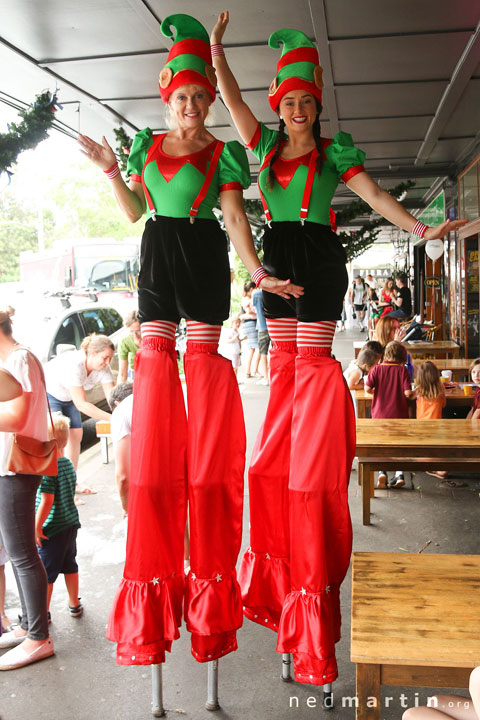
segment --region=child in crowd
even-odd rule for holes
[[[368,374],[371,369],[380,361],[381,355],[372,350],[363,348],[356,359],[352,361],[343,374],[351,393],[356,417],[357,415],[357,406],[356,402],[355,391],[364,387],[364,376]]]
[[[77,531],[80,526],[78,511],[74,502],[76,475],[73,465],[69,459],[64,456],[64,449],[68,443],[70,419],[58,412],[53,414],[53,422],[58,449],[58,476],[44,476],[37,491],[35,531],[39,554],[44,565],[48,579],[47,609],[49,609],[54,583],[60,573],[64,574],[69,602],[68,609],[71,616],[77,618],[83,614],[83,608],[78,595],[78,566],[76,560],[76,543]]]
[[[382,344],[379,342],[375,340],[369,340],[363,345],[362,350],[367,350],[365,349],[371,350],[381,357],[382,358],[384,352],[384,348]]]
[[[480,419],[480,358],[476,358],[470,366],[470,373],[471,379],[474,384],[479,386],[476,391],[472,408],[467,416],[467,419]]]
[[[405,366],[407,358],[407,352],[404,346],[398,341],[392,341],[387,344],[382,362],[372,368],[365,381],[365,389],[367,393],[373,394],[372,408],[371,413],[373,418],[409,418],[407,399],[415,393],[412,389],[410,376]],[[389,483],[386,471],[380,471],[378,479],[378,487],[390,487],[400,487],[405,485],[404,477],[402,472],[397,472]]]
[[[416,392],[417,400],[416,415],[417,419],[442,419],[442,410],[446,403],[445,391],[444,386],[441,381],[440,373],[436,365],[430,361],[426,361],[420,365],[417,372],[416,379]],[[447,471],[429,471],[426,473],[444,480],[447,476]]]
[[[241,335],[240,328],[241,330],[241,321],[239,316],[232,316],[230,324],[230,328],[227,334],[227,347],[228,357],[231,359],[235,374],[236,376],[238,368],[241,364],[241,342],[248,337],[244,334]]]
[[[0,617],[0,635],[5,632],[9,632],[13,629],[12,624],[5,612],[5,600],[6,590],[5,569],[5,565],[8,559],[3,543],[1,535],[0,536]]]

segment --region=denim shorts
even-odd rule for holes
[[[70,574],[78,572],[78,566],[76,560],[76,555],[77,549],[76,544],[77,530],[77,526],[64,529],[49,539],[42,539],[42,545],[37,549],[46,571],[48,579],[48,583],[53,584],[60,573],[66,574]]]
[[[76,407],[73,401],[62,401],[47,393],[48,399],[52,413],[58,411],[62,412],[63,415],[69,418],[71,422],[70,429],[78,428],[82,428],[82,424],[80,411]]]

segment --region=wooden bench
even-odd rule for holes
[[[111,426],[109,421],[100,420],[96,422],[96,434],[98,438],[100,438],[102,461],[105,465],[109,463],[109,456],[108,441],[111,437]]]
[[[356,720],[378,720],[383,717],[381,701],[381,685],[408,687],[467,688],[470,671],[480,663],[480,614],[478,610],[478,589],[480,582],[480,555],[365,553],[355,552],[353,556],[352,590],[351,659],[356,665]],[[396,717],[400,718],[402,710],[399,705]]]
[[[453,419],[431,420],[403,419],[358,419],[356,424],[357,436],[356,454],[358,458],[358,477],[362,490],[362,517],[364,525],[370,525],[370,502],[374,495],[374,482],[373,475],[375,470],[440,470],[472,472],[480,472],[480,420],[465,420]]]

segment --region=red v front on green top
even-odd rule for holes
[[[298,221],[308,172],[308,168],[311,152],[301,157],[290,160],[279,159],[275,162],[274,170],[277,181],[272,190],[268,190],[267,181],[269,164],[275,149],[278,132],[268,128],[260,122],[248,147],[262,163],[259,175],[259,186],[270,211],[273,221]],[[365,153],[354,147],[351,136],[344,132],[338,132],[333,139],[322,138],[322,157],[323,163],[321,176],[315,173],[310,201],[306,220],[330,226],[329,212],[332,198],[340,181],[346,182],[357,173],[364,172]]]
[[[190,209],[204,182],[216,144],[216,140],[198,152],[177,157],[169,156],[163,152],[162,145],[164,134],[154,136],[148,127],[136,134],[128,160],[127,177],[137,182],[141,182],[143,177],[157,214],[168,217],[185,218],[189,216]],[[211,209],[216,206],[220,192],[228,190],[241,190],[250,186],[250,172],[245,150],[239,142],[232,141],[224,144],[214,175],[207,192],[196,217],[208,219],[216,219]]]

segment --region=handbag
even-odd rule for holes
[[[47,395],[47,401],[53,436],[53,440],[43,441],[25,436],[15,432],[7,464],[7,469],[11,472],[22,475],[42,475],[55,476],[58,474],[57,451],[57,444],[51,411]],[[26,350],[29,356],[33,357],[39,368],[46,393],[46,388],[45,379],[42,366],[34,354],[26,348],[21,347],[16,349],[22,349]]]

